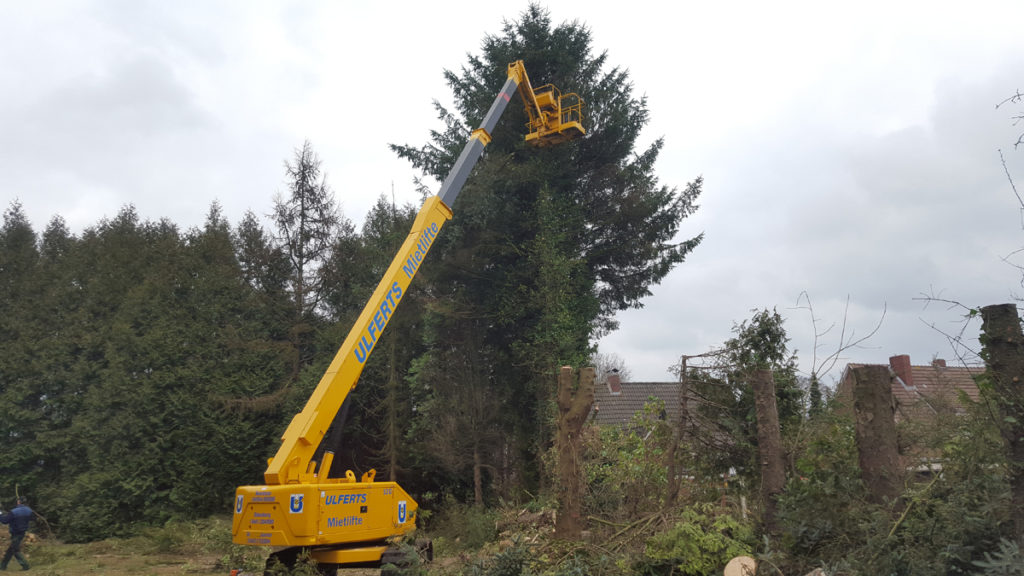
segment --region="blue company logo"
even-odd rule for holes
[[[432,222],[430,226],[424,229],[416,245],[417,250],[410,255],[402,269],[410,280],[413,277],[430,248],[439,231],[438,223]]]
[[[398,501],[398,519],[399,523],[404,523],[406,520],[407,501]]]
[[[236,504],[235,513],[237,514],[242,512],[243,508],[244,496],[239,494],[236,498]]]
[[[367,503],[367,495],[364,493],[359,493],[355,494],[330,494],[325,497],[325,505],[354,504],[354,503],[363,504]]]
[[[303,494],[292,494],[290,497],[290,504],[289,509],[290,513],[301,513],[303,510]]]
[[[385,296],[367,327],[366,331],[362,334],[355,350],[356,358],[360,363],[364,363],[397,306],[403,295],[403,290],[399,283],[394,281],[390,290]]]

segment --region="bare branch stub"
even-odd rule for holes
[[[923,323],[946,338],[954,355],[963,366],[975,364],[980,356],[979,351],[965,343],[965,334],[972,321],[979,317],[979,308],[966,305],[958,301],[939,297],[932,289],[931,293],[923,293],[918,297],[912,299],[925,302],[924,309],[933,302],[945,304],[947,310],[960,310],[962,314],[961,320],[957,321],[960,327],[956,333],[951,333],[939,328],[932,322],[928,322],[923,318],[919,318]],[[969,361],[968,355],[973,356],[973,361]]]
[[[1024,94],[1021,93],[1020,89],[1017,89],[1013,95],[1005,99],[995,106],[998,109],[1005,104],[1019,104],[1024,102]],[[1013,126],[1017,126],[1024,118],[1024,114],[1020,114],[1015,116],[1011,116]],[[1017,149],[1022,144],[1024,144],[1024,134],[1021,134],[1018,139],[1014,144],[1014,148]]]
[[[806,291],[802,291],[798,297],[796,309],[807,309],[811,316],[811,322],[814,333],[811,372],[812,376],[820,378],[824,376],[833,369],[840,359],[845,351],[860,346],[875,335],[881,327],[887,312],[887,303],[883,303],[883,310],[878,322],[866,336],[856,338],[856,331],[851,331],[847,336],[847,323],[850,300],[848,295],[844,308],[844,313],[840,325],[839,341],[835,351],[826,356],[819,362],[817,352],[823,345],[818,342],[836,326],[835,321],[822,331],[817,328],[818,319],[814,315],[814,311],[810,296]],[[805,298],[807,302],[807,306],[800,306],[800,302]]]
[[[1009,103],[1021,103],[1024,99],[1024,94],[1021,93],[1020,89],[1017,89],[1015,94],[1005,99],[995,106],[997,110],[1003,105]]]
[[[928,304],[935,302],[947,304],[947,310],[950,310],[959,308],[964,310],[965,315],[970,315],[973,308],[958,301],[943,298],[940,296],[935,294],[934,289],[930,288],[930,292],[926,293],[922,292],[920,296],[912,298],[912,300],[925,302],[924,308],[927,308]]]
[[[1000,159],[1006,175],[1016,198],[1017,199],[1022,211],[1024,211],[1024,201],[1016,188],[1015,183],[1008,169],[1002,150],[1000,148],[999,153]],[[1015,149],[1024,139],[1024,135],[1022,135],[1015,145]],[[1022,223],[1022,228],[1024,228],[1024,223]]]

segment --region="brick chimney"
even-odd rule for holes
[[[941,368],[945,368],[947,367],[946,360],[944,359],[939,358],[935,358],[932,362],[933,367]]]
[[[613,396],[621,395],[622,391],[620,377],[617,369],[613,369],[607,376],[606,382],[609,392]]]
[[[890,357],[889,362],[890,366],[895,373],[903,382],[906,386],[910,387],[914,386],[911,367],[911,363],[909,355],[898,355]]]

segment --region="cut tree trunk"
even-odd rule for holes
[[[680,478],[681,474],[678,453],[686,439],[686,433],[689,420],[687,401],[688,392],[687,357],[683,356],[681,361],[680,372],[680,387],[679,391],[680,417],[673,435],[673,440],[666,452],[667,480],[667,491],[665,501],[665,510],[668,511],[675,507],[680,489]]]
[[[561,367],[558,379],[558,404],[559,414],[556,443],[558,452],[559,508],[555,526],[555,536],[562,539],[579,539],[583,528],[581,516],[581,507],[583,492],[583,470],[580,456],[581,444],[581,432],[594,401],[595,395],[594,385],[595,375],[594,369],[589,367],[581,369],[578,387],[574,381],[572,367]]]
[[[474,496],[474,505],[478,507],[483,507],[483,484],[482,471],[483,467],[479,444],[475,443],[473,447],[473,474]]]
[[[1007,448],[1010,474],[1011,499],[1010,512],[1013,521],[1015,541],[1024,548],[1024,384],[1024,337],[1016,304],[1002,304],[981,307],[983,352],[992,386],[992,394],[999,410],[1001,433]]]
[[[402,440],[399,425],[398,392],[399,380],[396,367],[397,363],[396,344],[397,338],[391,336],[389,343],[389,363],[387,387],[386,413],[388,432],[386,447],[388,458],[388,479],[392,482],[397,482],[398,452]]]
[[[762,520],[766,531],[770,534],[777,535],[779,531],[776,515],[777,498],[783,491],[785,483],[784,456],[782,446],[773,374],[771,370],[761,369],[754,371],[751,381],[754,395],[757,422],[758,444],[758,451],[762,476],[761,489],[764,511]]]
[[[853,405],[855,420],[855,433],[862,478],[867,490],[869,501],[879,504],[895,502],[901,492],[901,473],[898,448],[898,441],[895,423],[895,406],[892,393],[891,374],[887,365],[869,365],[851,368],[853,382]]]

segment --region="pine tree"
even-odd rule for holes
[[[327,296],[326,267],[337,239],[352,234],[352,224],[339,213],[318,156],[307,140],[295,153],[294,160],[285,162],[289,191],[287,197],[280,195],[276,198],[272,218],[276,227],[275,242],[288,263],[288,284],[293,310],[287,330],[287,339],[291,346],[292,378],[288,385],[285,407],[289,410],[299,411],[323,374],[323,370],[341,340],[323,339],[324,330],[331,331],[331,326],[325,326],[325,300]]]
[[[296,149],[294,161],[286,161],[285,166],[289,189],[287,197],[279,195],[275,200],[273,219],[277,227],[277,239],[280,243],[291,264],[291,291],[296,311],[295,316],[298,321],[307,320],[316,312],[323,295],[324,287],[321,269],[329,255],[332,242],[342,221],[337,211],[333,195],[326,182],[318,155],[313,151],[310,141],[305,141],[301,149]]]

